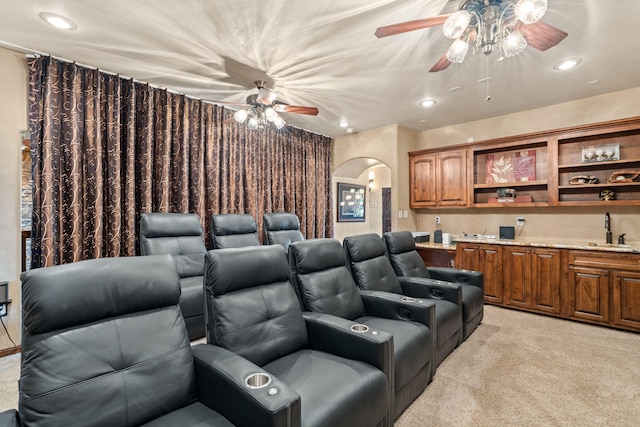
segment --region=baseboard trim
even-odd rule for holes
[[[21,347],[19,344],[18,346],[12,347],[5,349],[0,349],[0,357],[2,357],[18,353],[22,352],[21,351]]]

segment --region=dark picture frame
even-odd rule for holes
[[[364,222],[366,213],[366,187],[363,185],[343,183],[337,182],[337,222]]]

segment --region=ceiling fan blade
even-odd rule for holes
[[[540,21],[527,25],[519,21],[518,22],[515,28],[522,33],[529,45],[541,51],[544,51],[558,44],[568,36],[568,33],[542,21]]]
[[[265,88],[261,87],[259,90],[258,97],[257,95],[256,101],[260,103],[265,105],[269,105],[273,103],[275,100],[277,96],[277,94]]]
[[[284,104],[276,104],[273,108],[278,112],[294,113],[299,114],[314,115],[318,115],[319,111],[318,108],[314,107],[296,106]]]
[[[438,72],[443,70],[447,68],[451,65],[451,61],[448,60],[446,56],[446,51],[441,57],[432,67],[429,71],[430,72]]]
[[[402,33],[418,30],[435,26],[442,25],[451,14],[447,14],[445,15],[439,15],[428,18],[421,19],[382,27],[379,27],[374,34],[379,38],[385,37]]]

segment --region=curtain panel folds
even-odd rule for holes
[[[234,123],[222,124],[232,113],[222,107],[117,76],[48,57],[28,58],[29,78],[29,113],[33,179],[32,268],[42,267],[100,257],[131,256],[138,254],[138,225],[142,212],[191,212],[200,216],[205,232],[205,243],[210,248],[209,225],[211,215],[221,213],[248,213],[253,215],[261,228],[262,213],[284,211],[296,213],[300,218],[302,231],[307,238],[332,237],[330,138],[289,127],[279,131],[268,129],[253,131]]]

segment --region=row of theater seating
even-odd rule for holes
[[[0,425],[29,425],[296,425],[367,426],[392,425],[396,417],[422,392],[432,378],[439,363],[476,328],[482,317],[482,301],[478,306],[475,296],[482,295],[482,273],[444,269],[427,269],[416,252],[410,232],[345,237],[344,246],[334,239],[301,240],[290,244],[288,258],[283,245],[215,249],[205,253],[200,280],[208,344],[190,347],[179,299],[181,270],[196,271],[197,257],[189,257],[189,243],[145,230],[145,224],[172,220],[174,229],[184,231],[179,214],[152,214],[141,222],[141,234],[158,248],[169,248],[169,255],[94,260],[27,272],[23,277],[23,360],[19,412],[0,414]],[[425,278],[430,273],[460,284]],[[62,307],[59,295],[68,295]]]

